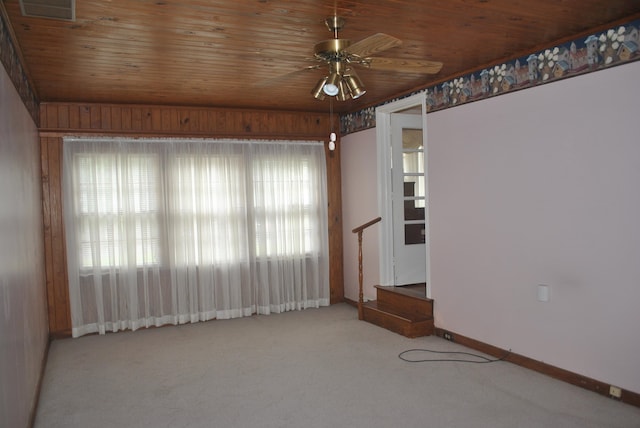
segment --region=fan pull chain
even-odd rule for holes
[[[330,136],[328,146],[330,151],[334,151],[335,150],[336,134],[333,129],[333,98],[329,98],[330,106]]]

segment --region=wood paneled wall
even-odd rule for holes
[[[70,333],[71,324],[67,277],[66,249],[65,244],[62,204],[62,138],[48,137],[40,137],[41,152],[43,216],[45,255],[45,264],[49,327],[50,334],[55,335]]]
[[[250,138],[326,140],[331,129],[331,119],[328,114],[316,113],[181,107],[66,103],[42,103],[40,107],[41,126],[40,131],[44,217],[46,272],[50,333],[55,336],[66,336],[70,334],[71,325],[64,230],[62,211],[62,137],[67,136],[114,136],[147,137],[151,136],[170,137]],[[343,268],[340,151],[340,144],[332,153],[326,147],[329,226],[330,280],[331,304],[343,301]]]
[[[182,107],[57,103],[42,103],[41,108],[41,132],[62,132],[66,135],[79,132],[83,133],[87,132],[105,134],[189,136],[278,138],[327,139],[330,131],[330,118],[328,114],[318,113],[284,112],[261,110],[235,110],[216,108],[196,108]]]

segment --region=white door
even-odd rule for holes
[[[394,285],[406,285],[426,282],[426,217],[425,154],[423,144],[422,118],[420,114],[408,114],[392,113],[391,118],[392,171],[391,175],[392,187],[393,245],[393,253]]]

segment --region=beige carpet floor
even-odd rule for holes
[[[478,364],[443,362],[408,363],[397,358],[400,352],[413,348],[427,348],[442,351],[474,351],[436,337],[409,339],[358,320],[356,309],[344,303],[330,307],[282,314],[202,323],[53,341],[51,345],[35,424],[36,428],[189,427],[342,427],[356,428],[467,427],[516,428],[546,427],[561,428],[640,427],[640,409],[616,401],[505,362]]]

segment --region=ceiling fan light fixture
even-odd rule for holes
[[[311,93],[315,99],[319,100],[323,100],[325,98],[324,87],[328,78],[326,75],[325,77],[321,78],[311,91]]]
[[[350,93],[352,98],[356,99],[365,94],[366,92],[365,86],[357,75],[354,70],[350,70],[348,74],[344,76],[344,82]]]

